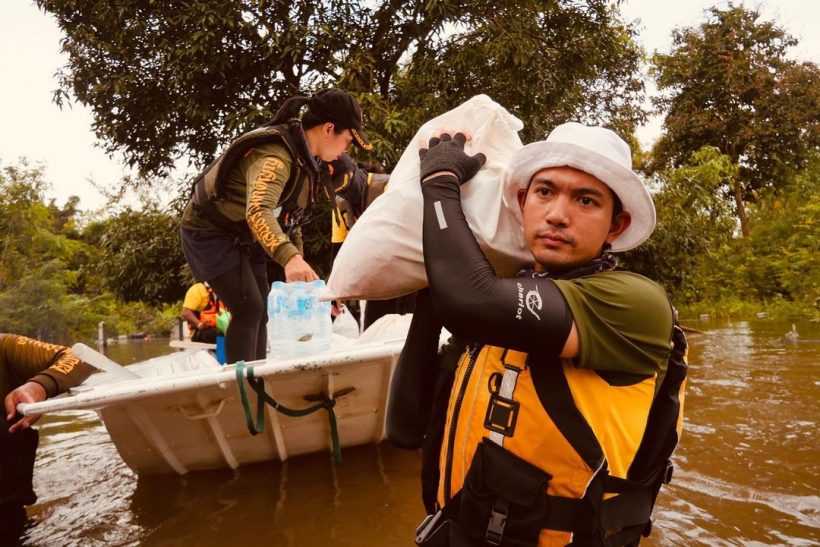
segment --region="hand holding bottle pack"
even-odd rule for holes
[[[328,349],[332,338],[332,323],[329,302],[318,302],[317,293],[325,287],[324,281],[318,280],[309,283],[303,282],[294,282],[290,283],[274,282],[268,300],[268,337],[270,349],[267,360],[278,360],[315,354]]]

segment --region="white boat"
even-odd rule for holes
[[[323,409],[304,417],[288,417],[265,404],[265,429],[260,435],[249,433],[237,383],[236,365],[221,366],[206,352],[185,351],[145,361],[124,369],[137,375],[129,378],[115,371],[96,374],[66,395],[38,403],[21,405],[17,408],[25,415],[91,408],[97,411],[125,463],[138,474],[187,473],[191,471],[230,467],[268,460],[285,460],[289,457],[332,449],[328,412]],[[256,378],[264,378],[266,391],[283,406],[301,410],[315,404],[314,400],[352,389],[336,399],[334,410],[341,447],[380,442],[385,437],[384,417],[391,375],[405,339],[411,316],[384,316],[357,340],[334,344],[332,349],[312,357],[247,363]],[[248,389],[252,411],[256,413],[256,393]]]

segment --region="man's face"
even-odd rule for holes
[[[337,134],[335,132],[335,126],[331,123],[325,123],[322,128],[322,138],[318,153],[321,160],[328,162],[335,160],[342,156],[349,148],[353,140],[352,134],[349,130],[345,130]]]
[[[563,271],[583,264],[597,257],[606,243],[612,243],[631,223],[630,213],[622,212],[613,219],[614,196],[608,186],[590,174],[570,167],[550,167],[537,172],[527,190],[519,190],[518,198],[524,221],[524,230],[526,243],[536,262],[535,271]]]

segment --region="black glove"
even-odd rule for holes
[[[355,161],[347,153],[325,166],[335,193],[347,200],[355,217],[359,217],[364,211],[368,188],[367,183],[368,173],[357,165]]]
[[[344,198],[337,195],[335,199],[335,203],[336,207],[334,211],[338,222],[344,225],[347,230],[350,230],[355,223],[358,217],[350,203]]]
[[[331,181],[336,192],[344,191],[348,186],[355,173],[359,169],[355,161],[348,154],[344,154],[339,158],[334,160],[328,164]]]
[[[464,151],[464,146],[466,142],[466,136],[462,133],[457,133],[452,137],[444,132],[440,137],[430,139],[427,149],[421,148],[419,152],[421,167],[421,177],[422,181],[430,175],[439,172],[453,172],[461,185],[471,179],[485,163],[486,159],[485,155],[481,153],[469,157]]]

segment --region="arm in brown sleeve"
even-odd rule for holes
[[[12,378],[20,384],[30,381],[37,382],[45,388],[48,397],[52,397],[66,391],[82,382],[93,372],[94,368],[78,359],[70,349],[62,346],[46,343],[18,335],[6,334],[0,340],[0,347]]]
[[[274,212],[290,175],[292,159],[282,146],[275,145],[255,149],[243,160],[247,189],[247,198],[246,219],[254,237],[272,259],[283,267],[295,255],[301,253],[297,247],[284,232],[278,221]]]

